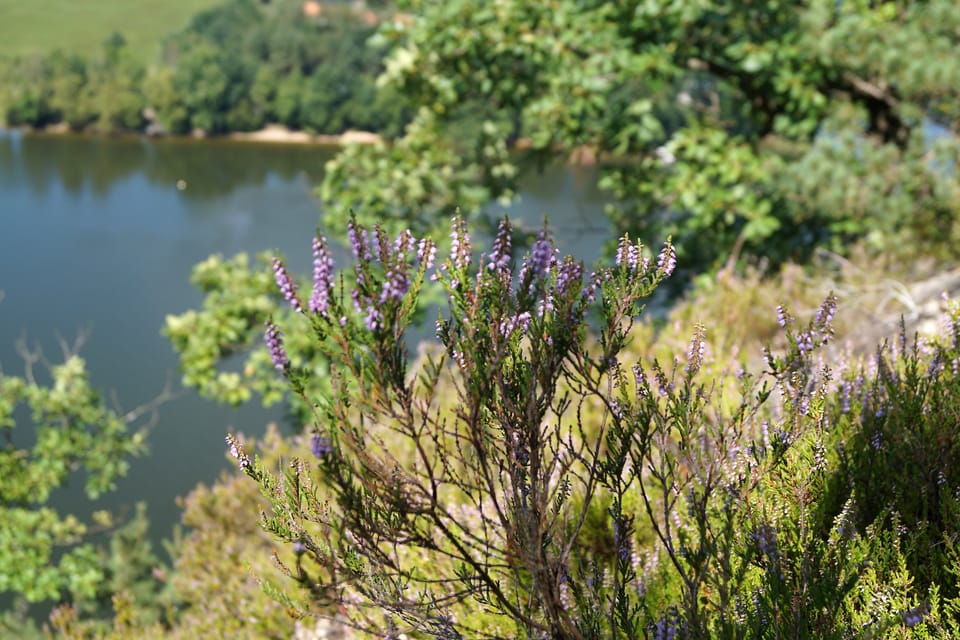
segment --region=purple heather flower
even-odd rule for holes
[[[927,612],[926,606],[922,605],[908,610],[903,613],[902,616],[906,627],[911,628],[922,622]]]
[[[837,309],[838,300],[835,295],[831,294],[824,300],[815,317],[814,323],[818,328],[823,328],[829,325],[832,321]]]
[[[507,218],[505,218],[500,221],[497,233],[492,246],[487,265],[488,270],[504,272],[508,268],[511,257],[512,243],[512,238],[511,236],[512,228]]]
[[[313,290],[309,302],[309,308],[311,312],[320,314],[326,317],[331,295],[334,262],[328,250],[325,238],[316,236],[313,240]]]
[[[528,330],[531,319],[531,314],[528,312],[524,312],[500,323],[499,327],[501,335],[505,337],[509,337],[519,328],[523,334]]]
[[[697,324],[688,349],[686,370],[691,376],[698,372],[703,360],[705,353],[705,326]]]
[[[306,546],[302,540],[296,540],[293,544],[293,551],[298,555],[303,554],[306,550]]]
[[[232,435],[228,434],[225,439],[227,445],[231,456],[237,459],[241,470],[245,471],[250,467],[251,461],[244,451],[242,446]]]
[[[277,285],[284,297],[295,311],[302,313],[303,307],[298,295],[296,286],[289,274],[284,264],[280,259],[275,257],[273,261],[273,268]]]
[[[403,261],[398,259],[389,269],[383,283],[380,298],[380,303],[382,304],[391,298],[399,300],[406,294],[409,288],[409,282],[406,270],[406,265]]]
[[[672,243],[668,240],[664,245],[658,257],[657,267],[664,272],[665,277],[670,277],[676,266],[676,253]]]
[[[417,243],[416,239],[412,233],[407,229],[400,232],[394,242],[394,249],[396,253],[405,253],[412,250]]]
[[[375,331],[381,327],[382,316],[378,310],[374,306],[369,306],[366,311],[366,314],[364,320],[366,327],[371,331]]]
[[[283,339],[282,334],[276,324],[271,321],[266,321],[265,341],[271,356],[274,365],[277,370],[282,372],[289,364],[289,360],[283,346]]]
[[[418,242],[417,259],[418,263],[425,266],[423,267],[427,270],[431,269],[434,264],[436,253],[436,246],[434,242],[427,238],[423,238]]]
[[[368,260],[372,258],[370,248],[369,235],[366,229],[359,228],[354,220],[350,220],[347,224],[348,237],[354,257],[358,260]]]
[[[800,354],[802,355],[813,350],[814,347],[812,335],[808,332],[804,331],[797,335],[795,339]]]
[[[584,270],[582,263],[568,256],[561,265],[558,271],[555,290],[557,296],[564,296],[570,287],[579,285],[581,281]]]
[[[322,459],[334,450],[329,439],[319,433],[314,433],[311,438],[311,451],[315,458]]]
[[[617,266],[625,267],[631,272],[636,272],[640,266],[640,252],[637,245],[630,243],[629,236],[625,234],[619,241],[616,257],[616,262]]]
[[[555,251],[552,241],[547,230],[544,229],[539,232],[537,239],[533,245],[530,262],[534,277],[545,276],[556,262]]]
[[[639,362],[634,364],[632,368],[635,384],[635,389],[638,397],[646,396],[646,377],[642,366]]]
[[[593,303],[596,298],[596,292],[600,285],[600,276],[595,272],[591,272],[588,283],[581,291],[581,296],[586,303]]]
[[[779,326],[783,328],[788,324],[790,318],[783,305],[779,305],[776,307],[777,321]]]
[[[452,230],[450,236],[452,241],[451,250],[451,257],[453,264],[456,269],[464,269],[470,265],[472,246],[470,236],[463,219],[459,215],[453,219]]]

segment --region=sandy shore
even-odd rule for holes
[[[281,125],[269,124],[260,130],[251,132],[236,132],[227,134],[227,138],[233,140],[267,143],[340,145],[345,144],[379,144],[383,142],[382,137],[375,133],[370,132],[349,130],[340,135],[312,135],[303,131],[295,131]]]
[[[182,140],[197,139],[224,140],[270,144],[298,144],[305,145],[338,146],[349,144],[382,144],[385,140],[378,134],[366,131],[348,130],[341,134],[327,134],[313,135],[307,132],[291,130],[281,125],[273,124],[266,125],[263,129],[251,132],[234,132],[222,135],[209,136],[200,131],[184,135],[165,135],[151,136],[141,132],[113,132],[104,134],[93,131],[78,132],[72,131],[66,123],[56,123],[40,129],[34,129],[30,127],[20,127],[8,128],[0,125],[0,131],[13,130],[50,135],[107,137],[112,138],[141,138],[145,136],[150,139],[163,140]]]

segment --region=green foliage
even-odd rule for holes
[[[774,258],[806,257],[816,244],[827,241],[835,251],[865,237],[873,250],[908,253],[919,248],[952,257],[958,244],[956,155],[957,95],[958,14],[952,0],[901,3],[761,2],[528,2],[521,0],[499,2],[411,0],[405,4],[413,23],[387,22],[378,36],[393,47],[382,80],[428,111],[394,147],[345,152],[333,165],[321,191],[331,225],[360,200],[369,207],[362,215],[392,220],[406,214],[413,224],[457,207],[472,217],[487,201],[516,194],[517,158],[499,154],[497,145],[522,141],[526,153],[540,159],[586,147],[604,163],[603,185],[615,197],[608,210],[617,230],[652,237],[673,236],[688,266],[717,267],[746,253]],[[484,105],[484,119],[496,124],[482,140],[464,136],[459,117],[465,105]],[[360,166],[365,194],[339,187],[352,166]],[[450,176],[444,189],[421,194],[422,175]],[[940,127],[936,145],[927,138]]]
[[[306,17],[297,3],[277,3],[266,5],[248,0],[234,0],[197,15],[186,29],[170,37],[165,46],[165,62],[170,78],[148,89],[148,100],[157,110],[158,120],[170,131],[181,134],[197,128],[210,133],[256,129],[268,121],[317,133],[339,133],[351,128],[395,133],[408,118],[403,102],[393,95],[377,100],[374,81],[381,68],[381,51],[366,45],[372,31],[352,9],[325,4],[320,18]]]
[[[195,267],[190,281],[205,294],[203,309],[167,316],[163,331],[179,355],[184,385],[197,388],[202,395],[227,404],[238,405],[259,394],[266,407],[289,398],[281,381],[277,380],[271,359],[262,341],[264,323],[272,318],[279,322],[295,324],[298,318],[289,308],[277,304],[282,299],[274,292],[274,279],[267,270],[270,260],[269,254],[260,254],[252,266],[247,254],[240,254],[228,260],[218,256],[212,256]],[[306,336],[289,342],[289,354],[295,365],[316,373],[313,384],[323,384],[325,364],[316,359],[316,350]],[[225,360],[237,360],[242,353],[246,356],[241,367],[222,365]],[[302,414],[307,409],[294,398],[292,408]]]
[[[373,30],[356,10],[335,5],[325,6],[320,18],[308,18],[297,3],[260,3],[249,0],[232,0],[196,15],[188,26],[167,38],[161,62],[148,70],[118,34],[106,39],[101,57],[89,59],[72,52],[0,60],[0,108],[6,124],[40,127],[63,122],[76,131],[95,125],[102,132],[142,130],[148,125],[143,111],[150,107],[151,118],[165,131],[182,135],[196,130],[211,134],[255,130],[270,122],[318,133],[337,134],[349,129],[373,130],[394,136],[411,115],[397,92],[376,90],[375,79],[382,69],[382,50],[366,45]]]
[[[73,130],[83,130],[92,125],[101,132],[140,130],[144,123],[142,112],[145,104],[142,88],[146,68],[131,52],[122,36],[115,34],[103,43],[101,54],[89,60],[78,55],[56,51],[47,56],[0,61],[5,70],[0,75],[0,116],[10,125],[28,125],[36,128],[63,122]]]
[[[91,387],[83,360],[72,354],[62,364],[51,367],[49,384],[44,384],[35,378],[31,360],[24,378],[0,374],[0,427],[4,435],[4,446],[0,454],[0,474],[5,479],[0,488],[0,590],[21,593],[28,601],[57,600],[66,592],[78,597],[93,597],[105,575],[94,548],[84,540],[92,528],[72,515],[62,515],[48,505],[52,493],[81,471],[85,477],[85,492],[92,500],[113,489],[117,479],[127,472],[129,457],[144,452],[145,431],[130,431],[124,418],[108,408],[97,392]],[[32,439],[32,446],[16,445]]]

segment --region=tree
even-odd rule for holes
[[[424,231],[438,214],[457,206],[474,215],[483,203],[516,193],[518,157],[503,150],[522,140],[533,157],[564,156],[583,146],[606,162],[602,184],[614,197],[608,212],[616,228],[651,237],[673,234],[680,254],[714,267],[747,251],[777,258],[803,254],[818,242],[840,250],[850,241],[866,238],[877,248],[904,252],[933,240],[931,251],[953,255],[960,239],[956,213],[960,198],[955,166],[959,151],[955,136],[927,140],[931,127],[955,133],[960,129],[958,108],[960,17],[952,0],[904,2],[696,2],[508,1],[498,2],[413,0],[403,3],[413,23],[386,22],[379,36],[393,45],[382,79],[423,109],[395,148],[347,149],[327,174],[322,192],[331,229],[350,207],[371,218],[405,221]],[[495,115],[473,127],[486,135],[467,140],[449,135],[462,104],[486,104]],[[453,177],[447,192],[424,199],[416,183],[429,172]]]
[[[4,441],[0,454],[0,474],[5,479],[0,486],[0,592],[17,592],[32,602],[95,597],[106,576],[96,548],[84,539],[98,530],[110,529],[111,518],[106,512],[98,514],[95,525],[85,523],[72,514],[62,515],[49,505],[53,492],[83,474],[85,492],[92,500],[113,489],[116,481],[126,473],[130,457],[144,453],[146,429],[130,430],[127,422],[139,418],[142,410],[123,415],[108,408],[98,392],[91,387],[83,359],[66,349],[63,363],[51,367],[49,382],[42,382],[39,354],[27,353],[27,369],[23,377],[0,374],[0,428]],[[32,440],[24,416],[30,415],[35,438],[33,446],[17,445]]]

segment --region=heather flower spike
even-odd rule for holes
[[[315,458],[322,459],[327,455],[333,451],[333,449],[329,439],[319,433],[314,433],[311,438],[311,451]]]
[[[512,243],[512,228],[507,217],[500,221],[497,233],[493,243],[491,251],[488,257],[488,270],[493,271],[505,272],[509,266],[511,257]]]
[[[265,341],[273,363],[277,370],[283,372],[290,363],[284,348],[282,334],[276,324],[271,321],[266,321]]]
[[[433,268],[436,255],[436,245],[430,238],[422,238],[417,245],[417,258],[418,264],[424,265],[424,269],[427,270]]]
[[[638,245],[630,243],[629,236],[626,234],[620,238],[616,255],[616,262],[617,266],[625,267],[631,272],[636,272],[640,266],[640,251]]]
[[[286,268],[283,262],[280,258],[275,257],[273,261],[273,269],[278,287],[286,300],[296,312],[303,313],[303,307],[298,295],[296,286]]]
[[[554,246],[547,230],[544,229],[539,232],[538,237],[533,246],[530,261],[534,276],[545,276],[556,262]]]
[[[228,434],[225,439],[227,445],[231,456],[237,460],[241,469],[245,471],[250,467],[251,462],[249,456],[246,454],[242,445],[235,437],[230,434]]]
[[[664,272],[665,277],[670,277],[675,269],[676,265],[676,254],[675,249],[669,239],[664,245],[658,257],[657,267]]]
[[[452,241],[451,250],[451,257],[453,264],[456,269],[464,269],[470,265],[472,248],[471,240],[465,222],[462,217],[458,216],[453,219],[452,230],[450,236]]]
[[[706,341],[705,342],[706,332],[705,327],[701,324],[697,324],[695,329],[694,334],[688,349],[686,370],[691,377],[698,372],[702,364],[705,353]]]
[[[309,302],[309,308],[311,312],[320,314],[326,318],[331,297],[334,263],[327,246],[326,240],[321,235],[313,238],[313,290]]]

